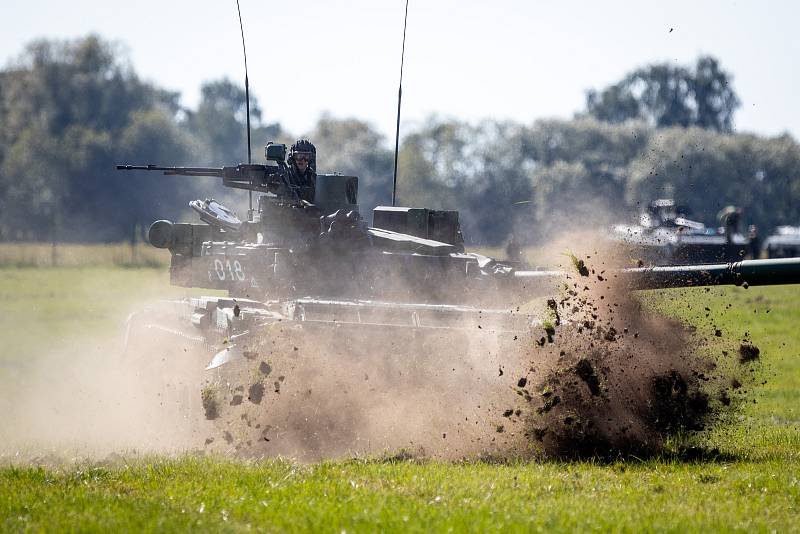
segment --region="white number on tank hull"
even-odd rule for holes
[[[212,279],[212,274],[215,274],[217,279],[220,281],[224,281],[228,280],[233,281],[244,281],[246,277],[241,264],[238,260],[231,261],[229,260],[214,259],[214,271],[209,273],[209,279]]]

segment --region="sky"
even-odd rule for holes
[[[409,0],[403,84],[402,130],[413,128],[432,115],[474,122],[486,118],[530,123],[541,118],[569,118],[584,107],[586,89],[606,87],[637,67],[658,62],[692,65],[700,54],[713,54],[733,77],[733,85],[743,104],[736,115],[735,130],[771,136],[788,132],[800,140],[800,75],[795,67],[800,51],[796,30],[800,4],[790,1],[656,0],[553,1],[495,0],[488,2],[445,0]],[[296,135],[310,131],[323,112],[338,118],[354,117],[369,122],[390,140],[394,138],[405,0],[305,0],[298,2],[240,0],[247,48],[251,94],[257,98],[267,122],[277,122]],[[14,60],[31,40],[38,38],[73,38],[95,33],[122,46],[140,77],[182,94],[183,105],[196,106],[202,82],[226,77],[243,84],[244,69],[235,0],[72,0],[68,2],[36,0],[0,0],[0,66]]]

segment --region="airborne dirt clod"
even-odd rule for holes
[[[217,418],[219,414],[217,395],[214,389],[210,387],[206,387],[201,392],[201,399],[206,419],[212,420]],[[233,404],[235,399],[230,402]]]
[[[264,396],[265,388],[261,382],[256,382],[258,383],[251,384],[248,390],[248,400],[254,404],[260,404]]]
[[[760,349],[751,343],[745,342],[740,345],[738,352],[739,354],[739,359],[740,363],[747,363],[758,360],[760,356]]]

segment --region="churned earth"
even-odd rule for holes
[[[569,277],[560,297],[549,301],[552,327],[536,342],[540,348],[537,361],[518,385],[518,393],[528,402],[524,417],[527,437],[539,443],[545,455],[568,458],[650,456],[662,453],[665,445],[672,438],[706,430],[730,418],[746,398],[745,383],[749,385],[756,379],[759,362],[758,348],[745,337],[736,352],[711,346],[712,334],[664,315],[643,304],[600,258],[589,255],[584,259],[576,259],[574,272]],[[734,340],[726,340],[721,345],[735,344]]]

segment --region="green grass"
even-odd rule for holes
[[[141,459],[122,466],[81,466],[59,471],[35,468],[7,468],[2,475],[5,490],[0,493],[0,509],[6,518],[0,529],[11,530],[33,527],[47,531],[91,529],[137,531],[151,530],[276,531],[374,532],[378,531],[429,532],[565,530],[638,532],[650,530],[695,531],[725,530],[756,531],[786,531],[794,527],[800,495],[797,473],[783,468],[779,461],[742,464],[646,462],[642,464],[536,463],[505,465],[473,464],[426,464],[349,461],[300,466],[277,460],[250,463],[221,459],[184,458],[179,460]]]
[[[734,423],[705,437],[705,445],[720,452],[700,460],[688,460],[680,454],[617,463],[535,461],[504,464],[481,462],[462,463],[365,460],[359,459],[304,465],[277,459],[250,461],[188,454],[178,457],[113,456],[104,460],[42,460],[42,466],[25,463],[0,467],[0,531],[288,531],[365,532],[558,531],[789,532],[800,528],[800,287],[671,290],[650,293],[646,300],[665,312],[694,324],[703,336],[719,328],[727,335],[708,350],[720,350],[726,339],[740,339],[746,334],[761,349],[766,385],[759,386]],[[34,357],[54,344],[68,344],[90,328],[116,329],[125,318],[122,309],[147,296],[184,292],[169,288],[164,271],[99,268],[95,269],[0,270],[0,339],[5,347],[0,362]]]
[[[794,526],[800,501],[800,481],[796,470],[786,469],[783,462],[689,463],[656,461],[607,465],[587,463],[532,463],[507,465],[430,463],[426,464],[349,461],[302,466],[274,459],[252,463],[215,458],[186,458],[177,460],[143,459],[110,466],[87,465],[58,470],[26,467],[5,469],[2,476],[5,489],[0,494],[0,509],[7,518],[0,526],[5,531],[32,525],[47,531],[95,528],[132,531],[151,530],[166,531],[190,529],[235,530],[363,532],[386,531],[505,531],[554,530],[637,531],[648,530],[703,531],[715,530],[786,531]]]
[[[709,445],[743,460],[784,459],[795,472],[800,472],[800,330],[800,286],[777,286],[744,289],[733,287],[722,288],[660,291],[647,294],[645,300],[666,314],[677,317],[697,327],[697,335],[707,340],[708,351],[735,350],[746,335],[761,351],[762,370],[757,374],[758,385],[749,396],[749,402],[734,424],[719,429],[708,437]],[[713,334],[718,328],[724,336],[717,339]]]

